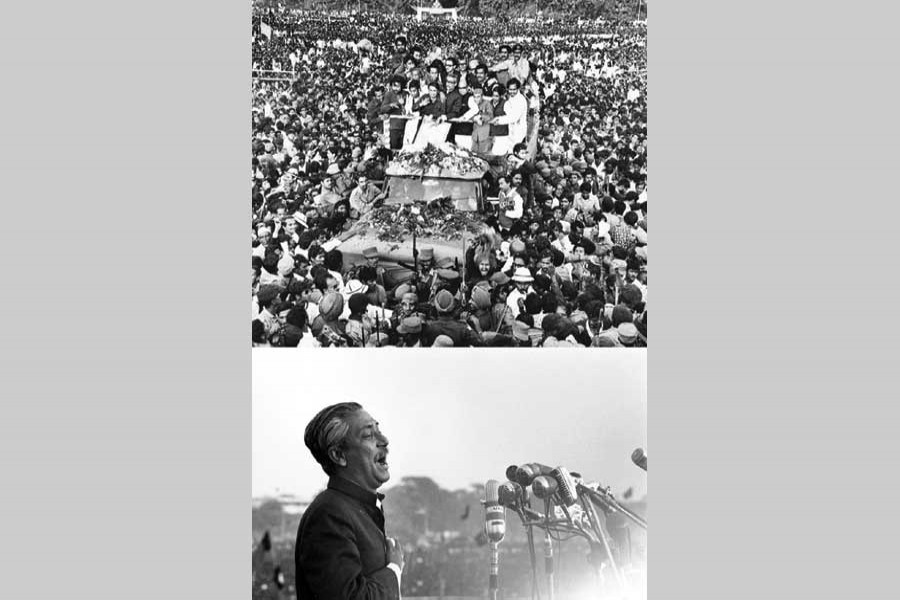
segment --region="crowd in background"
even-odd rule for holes
[[[646,28],[632,23],[560,20],[461,19],[455,22],[418,22],[411,16],[368,13],[341,15],[269,10],[256,12],[253,22],[252,155],[252,336],[256,346],[645,346],[647,338]],[[523,141],[502,149],[506,175],[486,174],[485,190],[499,201],[487,207],[485,233],[470,242],[463,265],[441,264],[424,248],[412,279],[396,285],[389,281],[375,251],[348,265],[339,247],[359,217],[384,198],[379,184],[397,147],[390,116],[431,104],[437,121],[464,88],[467,97],[474,86],[506,107],[518,93],[536,121],[536,152]],[[497,149],[495,136],[509,135],[489,121],[484,126],[489,152]],[[433,107],[441,99],[442,114]]]

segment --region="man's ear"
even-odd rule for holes
[[[343,467],[347,467],[347,461],[341,448],[335,446],[328,449],[328,454],[329,458],[335,465]]]

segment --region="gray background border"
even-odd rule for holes
[[[7,212],[3,220],[5,337],[0,435],[4,491],[0,545],[0,598],[247,599],[249,594],[250,353],[246,323],[247,243],[248,3],[241,2],[164,3],[19,3],[5,8],[0,38],[4,69],[2,159]],[[890,267],[894,221],[882,214],[895,195],[891,185],[897,155],[896,8],[885,4],[661,2],[653,7],[650,25],[650,134],[654,198],[654,343],[649,355],[649,431],[654,457],[650,584],[652,598],[895,598],[895,420],[887,413],[897,399],[893,309],[897,293]]]

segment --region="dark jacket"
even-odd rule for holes
[[[328,488],[317,496],[303,514],[300,522],[295,549],[295,569],[298,600],[364,600],[399,600],[399,588],[396,574],[388,566],[388,554],[384,526],[384,516],[375,501],[382,495],[369,492],[342,478],[332,477],[328,483]]]
[[[455,118],[459,118],[469,110],[468,101],[470,93],[460,94],[457,88],[447,94],[446,105],[446,114],[448,119]],[[472,135],[472,123],[454,123],[451,128],[450,135],[453,136],[458,135],[467,136]]]

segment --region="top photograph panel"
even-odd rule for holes
[[[284,4],[257,2],[252,12],[251,135],[251,326],[253,347],[647,347],[647,138],[646,5],[639,2],[451,0],[418,3],[405,0],[301,1]]]

